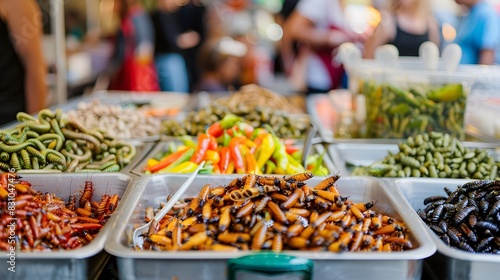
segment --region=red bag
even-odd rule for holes
[[[134,9],[131,9],[121,23],[121,31],[123,35],[125,43],[125,53],[122,65],[116,76],[111,80],[110,89],[115,90],[138,91],[159,91],[160,89],[156,69],[152,58],[142,61],[137,58],[135,52],[135,29],[132,20],[133,17],[139,13],[145,13],[141,8],[138,7]]]

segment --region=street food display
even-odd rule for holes
[[[68,120],[80,122],[87,128],[96,129],[107,132],[112,137],[121,139],[144,138],[154,136],[158,136],[158,132],[161,126],[161,120],[156,117],[152,117],[148,114],[156,114],[149,109],[146,113],[134,107],[130,106],[124,108],[118,105],[109,105],[101,103],[98,99],[89,102],[82,102],[78,104],[77,108],[66,112],[64,115]]]
[[[383,269],[394,269],[411,279],[421,279],[423,260],[445,246],[469,253],[480,253],[493,259],[477,261],[499,263],[498,254],[500,167],[496,143],[490,142],[474,147],[465,143],[464,118],[469,86],[459,82],[430,85],[401,85],[364,80],[360,89],[366,100],[365,145],[375,145],[392,138],[391,146],[376,152],[356,148],[342,155],[340,162],[333,148],[356,143],[356,139],[339,139],[308,133],[322,128],[313,111],[307,114],[291,105],[284,96],[256,85],[248,85],[225,97],[213,99],[206,107],[191,108],[188,101],[168,114],[153,108],[145,110],[117,102],[83,101],[66,107],[42,110],[35,116],[19,111],[16,124],[0,129],[0,198],[1,206],[0,249],[9,251],[8,206],[15,203],[17,247],[18,252],[75,251],[94,245],[97,252],[104,249],[119,258],[118,269],[122,270],[140,259],[179,259],[179,263],[187,267],[197,267],[197,260],[221,261],[263,251],[281,254],[305,253],[320,269],[318,275],[325,276],[326,266],[333,260],[354,265],[346,273],[356,278],[355,271],[366,270],[367,264],[382,259],[414,262],[418,270],[396,262]],[[434,180],[452,180],[457,189],[446,186],[442,195],[429,195],[421,199],[422,193],[404,190],[405,180],[411,180],[416,189]],[[160,221],[154,217],[186,179],[204,161],[195,182]],[[84,182],[69,192],[58,193],[64,186],[51,181],[33,185],[22,176],[42,175],[47,179],[65,180],[71,186],[71,174]],[[136,227],[154,220],[157,226],[144,233],[144,248],[140,250],[131,246],[130,232]],[[97,185],[92,179],[99,175],[122,175],[131,180],[129,186],[110,177]],[[109,219],[119,230],[102,237],[98,234]],[[138,153],[137,142],[152,144],[151,152]],[[53,188],[39,192],[36,187],[50,184]],[[82,260],[96,253],[68,257]],[[452,267],[455,258],[448,257],[446,265]],[[429,269],[436,269],[438,264],[429,261]],[[137,269],[135,276],[144,277],[144,271]],[[356,116],[352,111],[348,120],[355,120]],[[120,182],[120,193],[113,188]],[[436,235],[439,243],[429,233]]]
[[[96,128],[90,129],[81,124],[79,120],[68,120],[62,117],[62,113],[60,109],[53,111],[49,109],[42,109],[36,117],[23,112],[17,113],[17,118],[20,123],[15,126],[0,131],[0,170],[17,172],[28,170],[75,172],[117,172],[129,163],[136,154],[136,148],[133,144],[110,137],[107,132]]]

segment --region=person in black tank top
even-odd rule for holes
[[[41,47],[41,24],[39,14],[39,8],[35,1],[30,0],[26,1],[5,0],[0,2],[0,126],[15,120],[17,112],[26,112],[33,114],[45,107],[46,103],[46,87],[45,82],[46,66],[44,62]]]
[[[411,33],[404,30],[399,25],[396,19],[396,34],[393,40],[388,43],[397,47],[400,56],[419,56],[419,48],[421,44],[425,42],[430,40],[429,37],[429,33],[428,28],[424,33],[420,34]]]
[[[373,33],[370,39],[366,40],[363,56],[366,58],[373,58],[374,52],[377,47],[386,44],[391,44],[397,47],[400,56],[419,56],[418,50],[421,44],[427,41],[431,41],[439,46],[439,30],[437,22],[431,15],[428,0],[391,0],[388,11],[382,11],[381,21]]]

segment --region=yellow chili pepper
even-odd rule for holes
[[[220,156],[218,152],[213,150],[207,150],[205,155],[204,160],[206,160],[211,161],[213,165],[217,165],[220,161]]]
[[[155,159],[151,158],[147,160],[147,167],[150,167],[155,165],[159,163],[159,161]]]
[[[199,165],[195,163],[190,161],[187,161],[180,164],[171,170],[172,173],[190,173],[195,171],[198,166]]]

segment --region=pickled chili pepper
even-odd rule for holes
[[[220,167],[218,164],[213,164],[212,173],[217,174],[221,174]]]
[[[218,152],[213,150],[207,150],[206,154],[205,155],[204,159],[212,162],[213,165],[218,165],[218,164],[220,160],[220,156]]]
[[[262,173],[259,167],[257,166],[257,162],[254,156],[246,146],[242,145],[241,144],[240,148],[245,159],[246,167],[246,173],[253,174],[262,174]]]
[[[161,173],[172,172],[172,168],[173,169],[182,163],[188,161],[193,155],[195,151],[195,149],[193,148],[188,148],[187,150],[183,151],[183,152],[180,157],[179,156],[176,160],[166,167],[158,171],[158,173]]]
[[[438,89],[432,91],[428,94],[428,98],[434,101],[449,102],[455,101],[461,97],[463,96],[463,88],[462,84],[448,84]]]
[[[222,137],[223,137],[222,139],[222,143],[224,147],[228,147],[229,145],[230,140],[232,139],[230,135],[224,130]]]
[[[276,168],[276,164],[272,161],[268,160],[265,164],[265,172],[266,174],[270,174],[274,173]]]
[[[211,143],[213,138],[214,137],[206,134],[200,134],[198,137],[198,142],[196,150],[192,156],[190,160],[190,161],[195,163],[198,164],[204,159],[206,152],[212,144]],[[214,146],[217,146],[216,142]]]
[[[245,122],[239,122],[236,124],[240,132],[241,132],[247,137],[251,137],[254,130],[254,127],[251,125]]]
[[[217,138],[217,137],[222,136],[224,131],[220,123],[221,122],[216,122],[214,123],[208,127],[206,133],[213,136]]]
[[[224,129],[228,129],[234,126],[240,119],[241,118],[233,114],[226,114],[222,120],[220,122],[221,127]]]
[[[324,150],[322,153],[314,164],[314,166],[312,170],[310,171],[315,175],[317,175],[321,168],[323,163],[323,160],[325,152]]]
[[[231,156],[229,147],[222,147],[220,151],[220,160],[219,165],[221,174],[222,173],[226,173],[227,170],[231,161]]]
[[[267,133],[263,133],[256,136],[253,141],[257,146],[260,146],[261,145],[263,140],[269,133],[265,132]]]
[[[276,161],[277,169],[281,171],[287,170],[286,169],[288,164],[288,160],[286,150],[284,145],[276,135],[272,127],[271,126],[266,124],[266,128],[268,129],[272,136],[276,146],[272,156]]]
[[[153,173],[165,168],[171,164],[180,157],[186,152],[185,150],[181,150],[169,155],[166,157],[162,159],[156,164],[146,168],[146,170],[151,172]]]
[[[285,149],[287,153],[288,154],[292,155],[294,153],[300,150],[299,149],[299,148],[291,144],[287,144],[286,146],[285,144]]]
[[[263,134],[267,134],[269,132],[266,129],[262,128],[255,128],[251,135],[250,139],[255,140],[259,135]]]
[[[190,161],[186,161],[173,168],[170,172],[175,173],[190,173],[195,171],[198,166],[199,165],[195,163]]]
[[[227,169],[224,174],[230,174],[234,173],[235,166],[234,165],[234,161],[230,161]]]
[[[257,158],[257,165],[260,171],[264,167],[265,163],[270,159],[274,152],[276,147],[276,144],[271,134],[266,134],[262,141],[260,150],[259,154]]]
[[[197,146],[195,142],[194,142],[190,136],[184,135],[186,136],[182,136],[181,140],[182,140],[184,145],[188,147],[193,147],[193,148]]]
[[[236,137],[232,138],[229,144],[229,146],[231,157],[234,163],[235,168],[237,172],[237,173],[241,174],[246,172],[245,169],[245,160],[240,149],[240,144],[244,142],[247,139],[243,137]]]

